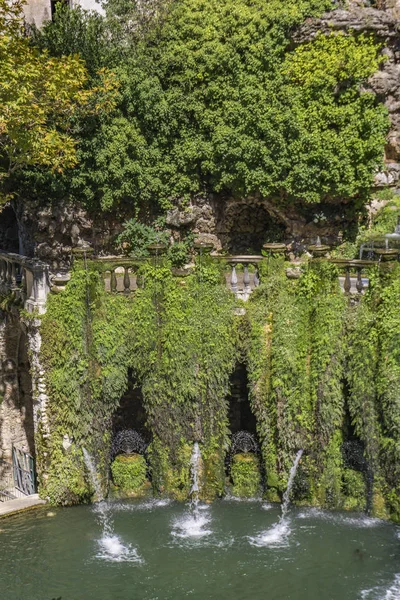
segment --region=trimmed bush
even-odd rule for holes
[[[125,491],[137,491],[141,489],[146,482],[146,475],[147,467],[145,459],[142,455],[136,454],[118,455],[111,466],[112,477],[115,485]]]

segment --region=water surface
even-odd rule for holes
[[[165,501],[119,502],[100,508],[82,506],[53,510],[54,517],[47,516],[48,508],[0,522],[0,600],[50,600],[60,597],[64,600],[218,600],[400,600],[400,529],[393,525],[357,514],[324,512],[314,509],[290,509],[286,522],[279,522],[280,508],[260,502],[242,502],[225,500],[208,506],[200,506],[196,514],[188,506]]]

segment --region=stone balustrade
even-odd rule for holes
[[[367,260],[355,259],[349,260],[336,258],[338,259],[329,259],[330,262],[336,265],[339,269],[344,271],[343,290],[346,295],[353,294],[357,294],[361,295],[369,285],[369,280],[362,277],[363,271],[364,270],[377,264],[377,262],[372,260]],[[355,273],[355,277],[350,274]]]
[[[250,255],[248,256],[229,256],[224,259],[230,267],[231,271],[227,281],[228,285],[237,298],[247,301],[255,288],[259,286],[260,282],[260,278],[258,268],[258,264],[265,258],[261,255]],[[238,267],[243,267],[243,272],[238,272]],[[253,269],[249,270],[250,265]]]
[[[30,313],[37,312],[41,314],[45,312],[47,296],[50,291],[59,292],[64,288],[70,277],[69,272],[51,274],[48,265],[36,259],[31,259],[17,254],[0,251],[0,294],[12,293],[16,301],[23,305]],[[132,258],[123,256],[101,257],[93,258],[92,253],[79,253],[82,259],[86,261],[100,273],[105,283],[105,289],[111,293],[133,294],[138,287],[145,285],[145,281],[139,281],[137,272],[146,259]],[[261,255],[211,256],[211,259],[225,264],[226,268],[225,280],[227,286],[237,298],[247,301],[253,290],[260,285],[259,264],[268,259]],[[341,259],[314,258],[313,260],[329,260],[344,272],[340,279],[341,285],[345,294],[362,294],[368,285],[368,280],[362,273],[378,261],[354,259],[353,260]],[[173,269],[174,275],[181,277],[191,272],[191,268]],[[287,277],[293,277],[292,269],[287,269]],[[300,276],[300,272],[295,275]]]
[[[36,259],[29,259],[22,255],[0,251],[0,293],[5,294],[10,293],[14,294],[15,300],[20,301],[28,312],[37,312],[42,315],[45,311],[47,296],[51,289],[48,265]]]
[[[104,280],[106,290],[113,293],[118,293],[131,294],[139,287],[138,284],[137,272],[144,260],[120,256],[114,257],[102,257],[93,259],[91,262],[100,273]]]

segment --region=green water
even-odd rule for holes
[[[279,507],[253,502],[222,501],[200,509],[196,516],[183,504],[160,502],[125,502],[114,503],[104,510],[84,506],[54,510],[55,517],[47,516],[48,509],[42,510],[0,522],[0,600],[49,600],[60,597],[64,600],[229,600],[400,600],[400,528],[362,515],[323,512],[311,509],[291,509],[287,523],[278,525]]]

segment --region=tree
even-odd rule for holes
[[[97,86],[88,86],[88,74],[84,63],[76,54],[58,58],[52,57],[45,51],[41,52],[32,46],[24,31],[22,12],[22,3],[18,0],[0,0],[0,189],[3,201],[12,193],[8,184],[11,175],[29,166],[46,167],[58,173],[77,164],[77,140],[74,136],[74,127],[79,116],[111,111],[115,103],[117,83],[115,76],[105,69],[99,74],[100,80]]]
[[[371,92],[366,91],[366,81],[381,63],[380,46],[368,37],[330,34],[295,49],[292,40],[293,31],[308,17],[317,16],[332,6],[331,0],[193,0],[160,1],[153,27],[139,25],[138,6],[147,4],[126,0],[109,0],[103,27],[103,48],[96,54],[117,71],[121,82],[120,103],[112,118],[99,120],[94,127],[85,130],[80,148],[82,166],[73,172],[69,183],[76,197],[100,205],[103,210],[131,206],[133,210],[155,205],[165,209],[195,194],[213,192],[241,197],[256,195],[267,198],[275,208],[329,202],[334,208],[342,199],[357,210],[368,197],[375,169],[381,164],[388,122],[386,109]],[[43,46],[71,49],[71,33],[64,35],[57,22],[47,26],[42,35]],[[76,46],[90,63],[91,54],[77,37]],[[92,16],[82,13],[86,31],[90,32]],[[57,30],[58,43],[53,42]]]

